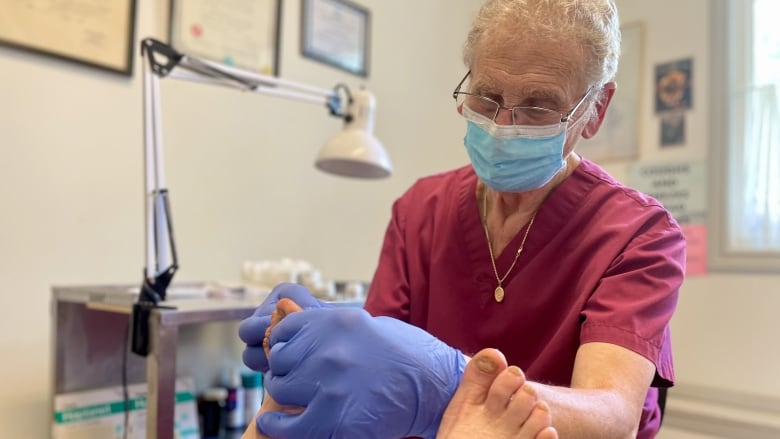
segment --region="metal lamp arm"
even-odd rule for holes
[[[159,78],[171,78],[234,88],[241,90],[317,104],[326,106],[332,116],[343,118],[348,124],[352,118],[344,110],[342,95],[346,96],[347,105],[353,100],[346,85],[338,84],[332,91],[322,88],[248,71],[193,57],[178,52],[170,46],[154,39],[148,38],[142,41],[141,51],[146,60],[144,71],[145,150],[146,192],[148,198],[146,204],[147,213],[146,228],[147,243],[146,252],[146,279],[153,284],[157,284],[156,278],[163,274],[172,277],[170,270],[176,270],[177,264],[168,204],[168,193],[165,189],[159,84]],[[164,287],[160,292],[161,300],[165,299]]]
[[[341,84],[330,90],[244,70],[189,56],[178,52],[170,46],[154,39],[148,38],[141,41],[141,55],[147,59],[143,64],[144,99],[144,160],[145,182],[145,241],[146,264],[138,301],[133,308],[133,352],[144,356],[148,354],[148,320],[150,312],[166,299],[167,290],[178,267],[168,194],[164,179],[164,172],[159,78],[171,78],[228,87],[246,91],[322,105],[328,109],[331,115],[342,118],[348,123],[352,120],[344,109],[342,95],[346,96],[347,104],[353,100],[347,87]]]
[[[153,73],[161,77],[168,77],[231,87],[243,90],[315,103],[328,104],[334,97],[338,98],[336,91],[249,71],[180,53],[168,45],[148,37],[142,41],[142,52],[146,57]]]

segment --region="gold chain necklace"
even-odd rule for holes
[[[483,226],[489,249],[492,266],[497,282],[497,286],[494,292],[494,299],[499,303],[503,301],[504,295],[503,283],[515,266],[522,251],[527,238],[534,221],[537,212],[533,213],[529,222],[525,233],[511,265],[503,277],[499,276],[497,269],[487,225],[487,189],[485,188],[483,192]]]

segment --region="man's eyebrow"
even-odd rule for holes
[[[542,89],[534,87],[533,88],[529,88],[513,90],[513,95],[526,100],[537,100],[555,103],[561,103],[562,98],[559,94],[549,89]]]
[[[506,89],[489,80],[479,80],[477,81],[472,81],[469,87],[470,92],[482,95],[489,97],[498,95],[502,95],[502,100],[506,100],[510,101],[521,100],[525,101],[532,100],[554,103],[560,103],[565,100],[561,95],[549,89],[544,89],[536,87],[523,87],[511,89]],[[522,105],[522,103],[517,103],[516,105]]]
[[[476,92],[483,93],[499,94],[498,90],[501,88],[496,85],[491,81],[479,80],[481,81],[473,81],[469,84],[469,88],[471,92],[478,93]]]

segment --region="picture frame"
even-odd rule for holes
[[[134,41],[136,14],[136,0],[115,0],[97,3],[92,0],[73,0],[66,2],[43,1],[35,2],[12,0],[0,0],[0,45],[6,46],[100,69],[106,71],[128,76],[132,75],[134,52]]]
[[[680,60],[658,64],[655,67],[655,110],[656,114],[662,114],[665,112],[687,110],[692,108],[692,86],[693,62],[692,57]]]
[[[184,54],[271,76],[279,76],[279,44],[281,28],[282,0],[233,0],[225,2],[209,0],[170,0],[170,44],[176,50]]]
[[[361,77],[368,77],[369,69],[371,14],[367,8],[347,0],[301,0],[301,52],[304,57],[318,61]]]
[[[615,79],[617,89],[608,108],[603,122],[596,135],[589,139],[582,139],[578,142],[577,151],[587,159],[599,162],[634,159],[639,157],[641,101],[641,88],[643,83],[644,59],[644,26],[642,22],[633,22],[621,26],[621,57]]]

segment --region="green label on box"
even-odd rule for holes
[[[124,413],[125,409],[125,401],[116,401],[114,402],[104,403],[81,407],[65,409],[55,412],[54,419],[57,424],[63,424],[88,420]],[[145,410],[147,406],[147,398],[144,396],[129,399],[127,403],[129,411],[140,410]],[[177,392],[175,396],[175,403],[181,403],[194,401],[194,395],[190,392]]]

